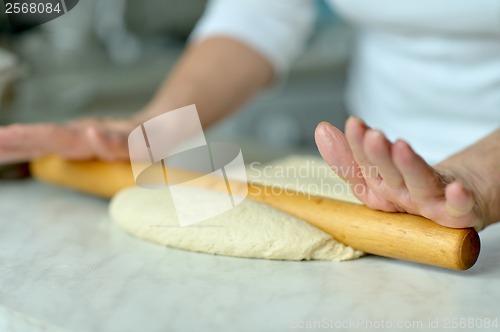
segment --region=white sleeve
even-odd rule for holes
[[[310,0],[211,0],[208,4],[205,13],[196,26],[191,35],[191,41],[197,41],[216,36],[222,36],[234,38],[247,45],[261,54],[271,63],[275,71],[279,74],[286,72],[294,59],[302,50],[312,30],[315,17],[314,1]]]
[[[478,35],[483,37],[496,36],[500,33],[500,0],[435,0],[431,1],[399,0],[383,0],[368,2],[364,0],[334,0],[335,7],[340,13],[363,26],[378,29],[385,28],[397,33],[415,33],[450,34],[457,35],[462,38]]]

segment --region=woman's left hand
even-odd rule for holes
[[[445,226],[456,228],[473,227],[480,229],[497,220],[499,209],[489,205],[499,203],[500,180],[496,174],[476,174],[470,167],[470,162],[465,162],[458,154],[433,168],[415,153],[408,143],[401,140],[391,143],[381,131],[369,128],[359,118],[351,117],[346,123],[345,135],[331,124],[323,122],[318,125],[315,136],[320,153],[326,161],[339,176],[349,183],[354,194],[370,208],[389,212],[403,212],[423,216]],[[499,164],[499,155],[486,157],[493,158],[490,164]],[[494,137],[485,145],[498,144]],[[470,157],[471,151],[466,151],[465,159]],[[491,176],[495,177],[492,187],[487,181],[492,181]],[[480,147],[471,153],[479,153]],[[495,173],[495,165],[490,172]],[[480,158],[477,162],[485,162]]]

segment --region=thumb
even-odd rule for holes
[[[446,206],[446,210],[451,217],[464,220],[464,223],[459,226],[466,227],[473,227],[481,229],[482,225],[481,219],[477,217],[474,212],[475,200],[473,194],[465,188],[463,184],[458,181],[454,181],[446,186],[445,190]]]

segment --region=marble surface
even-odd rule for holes
[[[487,320],[500,319],[500,227],[496,226],[481,232],[483,249],[478,263],[468,271],[458,272],[376,257],[368,257],[354,261],[338,263],[326,262],[289,262],[242,259],[193,253],[161,247],[132,238],[107,220],[107,201],[28,181],[0,183],[0,331],[12,332],[25,331],[159,332],[174,331],[280,331],[331,327],[338,330],[353,328],[360,331],[386,327],[398,331],[412,326],[424,330],[443,330],[462,319],[474,318],[474,326],[486,325]]]

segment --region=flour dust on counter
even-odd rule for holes
[[[174,204],[168,189],[156,190],[137,188],[129,188],[117,194],[110,203],[110,217],[114,222],[132,235],[141,239],[176,248],[205,253],[240,257],[282,260],[321,260],[342,261],[361,257],[363,253],[337,241],[328,234],[301,220],[266,205],[246,199],[243,203],[220,215],[188,227],[179,227]],[[320,158],[307,156],[292,156],[285,159],[266,164],[253,163],[247,166],[248,178],[252,181],[268,185],[274,185],[284,189],[291,189],[308,194],[319,195],[354,202],[359,202],[350,191],[349,186],[336,176]],[[182,197],[188,202],[194,197],[201,193],[202,189],[190,188],[186,187]],[[213,191],[212,195],[223,195]],[[202,208],[209,209],[210,204]]]

